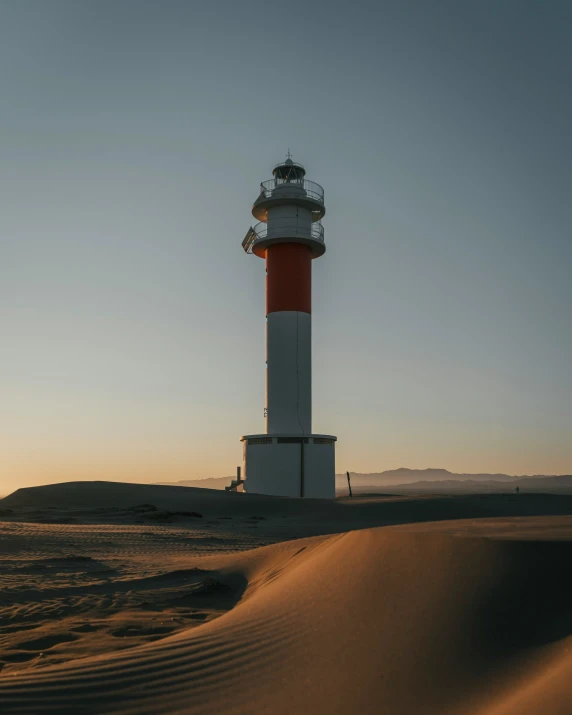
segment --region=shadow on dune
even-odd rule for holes
[[[572,542],[501,540],[486,537],[460,537],[449,534],[409,532],[402,527],[364,530],[328,537],[314,537],[227,556],[219,572],[246,580],[248,587],[236,607],[213,622],[128,652],[94,658],[13,678],[0,685],[3,713],[69,713],[140,713],[308,713],[422,715],[565,713],[566,709],[544,709],[546,697],[568,703],[571,695],[572,658],[565,652],[572,630],[569,604],[572,600],[571,560]],[[565,674],[556,682],[544,683],[545,672],[552,667]],[[524,704],[518,697],[526,691]]]

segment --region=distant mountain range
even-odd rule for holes
[[[422,470],[402,468],[376,473],[360,473],[350,472],[351,484],[356,493],[375,492],[411,493],[416,492],[471,492],[476,493],[513,491],[517,486],[524,491],[535,491],[563,493],[572,493],[572,475],[551,475],[515,476],[503,474],[464,474],[453,473],[445,469],[431,468]],[[194,480],[183,480],[175,482],[160,482],[160,484],[216,489],[222,490],[229,485],[234,477],[225,477]],[[347,474],[336,474],[336,490],[341,491],[347,490]]]
[[[511,482],[501,481],[461,480],[421,481],[390,485],[357,485],[352,482],[352,489],[355,494],[374,493],[409,494],[432,493],[454,494],[461,493],[511,493],[518,487],[523,494],[527,492],[560,494],[572,494],[572,475],[518,478]],[[336,482],[336,490],[338,494],[343,493],[347,494],[347,480]]]
[[[452,473],[445,469],[430,469],[420,470],[401,468],[380,473],[368,474],[350,473],[351,484],[356,493],[371,492],[385,492],[390,491],[394,493],[435,492],[447,493],[458,492],[484,493],[489,492],[511,492],[518,486],[522,491],[535,491],[565,493],[572,493],[572,475],[553,475],[515,476],[503,474],[464,474]],[[343,475],[336,475],[336,487],[338,491],[347,490],[347,476]]]
[[[524,477],[519,477],[502,474],[463,474],[453,473],[445,469],[437,468],[417,469],[399,468],[394,470],[389,470],[379,473],[360,473],[350,472],[351,482],[357,486],[375,486],[401,484],[430,481],[434,482],[449,481],[471,481],[504,482],[513,482]],[[346,474],[337,474],[336,481],[347,483]]]

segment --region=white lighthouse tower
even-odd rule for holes
[[[242,245],[246,252],[266,260],[266,379],[265,434],[243,435],[243,476],[246,492],[283,496],[333,498],[335,494],[335,436],[312,433],[311,360],[311,276],[312,260],[325,254],[324,231],[321,220],[325,214],[324,193],[321,186],[305,178],[305,169],[292,161],[288,153],[288,158],[273,169],[273,178],[261,184],[259,194],[252,208],[252,215],[261,222],[248,231]]]

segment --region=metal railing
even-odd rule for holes
[[[270,238],[278,238],[282,237],[289,238],[309,238],[324,243],[324,228],[321,222],[317,221],[309,225],[306,223],[302,224],[298,224],[290,220],[279,221],[273,220],[271,226],[271,234]],[[251,229],[256,235],[256,240],[264,239],[268,237],[268,224],[264,222],[260,222]]]
[[[324,203],[324,190],[319,184],[305,179],[301,179],[289,181],[281,178],[273,178],[260,184],[261,192],[257,200],[264,198],[271,198],[275,189],[279,187],[290,186],[292,189],[292,196],[296,197],[300,197],[300,189],[303,190],[307,198],[314,200],[323,205]],[[280,188],[279,196],[284,197],[289,195],[286,188]]]

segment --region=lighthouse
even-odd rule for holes
[[[260,191],[252,207],[252,214],[259,222],[249,229],[242,244],[246,253],[264,259],[266,267],[266,403],[264,407],[265,433],[242,436],[243,452],[242,478],[246,492],[291,497],[333,498],[335,494],[335,436],[312,433],[312,373],[311,328],[312,262],[325,254],[324,229],[321,221],[325,214],[324,191],[320,185],[307,179],[304,167],[294,162],[288,152],[288,158],[273,168],[273,178],[260,184]]]

